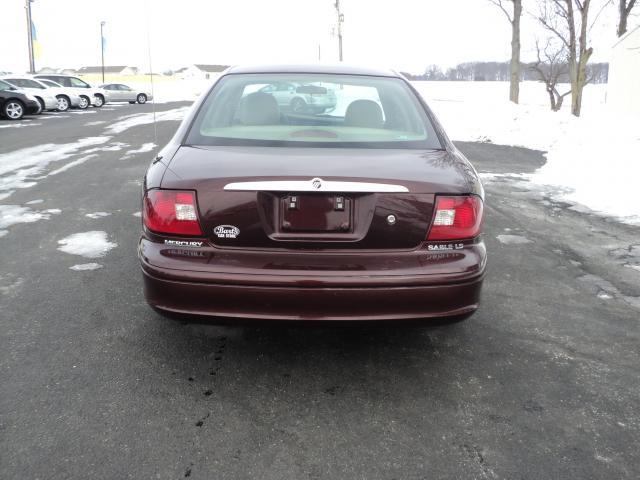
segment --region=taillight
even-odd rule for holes
[[[202,232],[198,220],[195,192],[189,191],[163,190],[149,190],[144,197],[144,202],[143,217],[145,226],[150,230],[155,232],[182,235],[201,236]]]
[[[476,196],[437,196],[435,211],[431,228],[427,240],[455,240],[473,238],[477,236],[481,231],[483,208],[482,200]]]

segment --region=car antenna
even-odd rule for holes
[[[155,94],[154,89],[154,78],[152,62],[151,36],[150,31],[150,24],[151,10],[149,9],[148,0],[145,0],[145,10],[149,12],[146,16],[148,58],[150,78],[151,87],[153,124],[154,136],[154,148],[156,156],[154,162],[161,159],[157,157],[158,147],[158,142],[156,120]]]

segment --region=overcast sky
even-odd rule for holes
[[[331,34],[336,20],[332,0],[37,0],[31,6],[42,53],[35,68],[46,66],[75,68],[100,64],[100,21],[105,20],[106,53],[105,64],[110,65],[133,65],[149,71],[148,40],[149,31],[154,72],[195,63],[215,64],[316,62],[320,45],[322,62],[337,61],[337,39]],[[346,62],[392,67],[413,73],[422,73],[430,63],[445,67],[473,60],[507,60],[510,55],[510,26],[503,14],[486,0],[341,0],[344,17],[344,56]],[[25,0],[1,0],[2,26],[0,30],[0,70],[19,72],[28,70]],[[601,25],[594,30],[595,61],[606,61],[615,38],[615,7],[602,16]],[[523,60],[530,58],[535,36],[541,31],[526,14],[523,20]],[[535,0],[529,0],[529,6],[535,5]]]

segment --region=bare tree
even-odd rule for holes
[[[568,58],[569,74],[571,85],[572,102],[571,111],[573,115],[579,116],[581,112],[583,90],[588,81],[586,70],[587,64],[593,53],[593,49],[589,44],[589,32],[592,25],[588,24],[589,12],[594,0],[541,0],[538,19],[543,26],[557,37],[566,47],[568,51]],[[601,7],[596,16],[596,20],[605,7],[611,0],[601,0]]]
[[[545,45],[541,47],[540,42],[536,40],[537,61],[533,62],[530,67],[538,76],[540,80],[544,82],[546,90],[549,96],[551,111],[559,111],[563,103],[564,97],[571,93],[570,89],[561,94],[558,90],[558,84],[564,79],[568,77],[567,50],[565,44],[556,39],[555,41],[551,38],[547,38]]]
[[[617,36],[620,37],[624,35],[627,31],[627,26],[628,18],[637,0],[618,0],[619,2],[618,8],[619,16],[619,20],[617,30]]]
[[[520,64],[520,52],[521,48],[520,37],[520,24],[522,13],[522,0],[489,0],[490,2],[499,7],[506,16],[512,27],[511,53],[510,74],[510,92],[509,97],[511,102],[519,103]],[[508,4],[512,4],[512,12],[510,13],[511,8],[507,8]]]

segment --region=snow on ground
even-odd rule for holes
[[[155,122],[173,120],[182,120],[184,116],[190,107],[182,107],[174,109],[153,113],[153,112],[128,115],[120,117],[106,129],[107,134],[118,134],[130,128],[141,125],[153,123],[155,118]]]
[[[6,232],[0,236],[3,236],[7,233],[5,229],[13,225],[21,223],[33,223],[43,219],[48,220],[53,215],[57,215],[61,213],[61,209],[48,209],[40,211],[34,210],[28,207],[24,207],[17,205],[0,205],[0,230]]]
[[[40,123],[36,123],[20,121],[11,121],[7,120],[0,123],[0,129],[5,128],[21,128],[31,126],[43,125]]]
[[[516,245],[532,243],[532,241],[523,236],[503,234],[496,237],[501,243],[508,245]]]
[[[640,176],[640,115],[625,115],[610,111],[605,103],[606,85],[588,85],[585,90],[582,114],[580,119],[569,114],[570,96],[565,98],[563,112],[550,112],[544,87],[538,82],[522,82],[521,87],[521,105],[508,102],[508,84],[504,82],[413,82],[417,89],[428,102],[452,140],[490,142],[498,144],[518,146],[545,151],[548,162],[534,174],[520,176],[533,189],[548,189],[555,199],[580,204],[597,213],[613,216],[626,223],[640,224],[640,203],[637,199],[637,180]]]
[[[130,146],[131,145],[125,143],[119,142],[114,142],[109,145],[104,147],[102,147],[98,150],[103,151],[119,151],[125,148]]]
[[[78,255],[89,258],[96,258],[104,256],[110,250],[117,247],[117,243],[109,241],[106,231],[89,231],[87,232],[75,233],[58,241],[59,246],[58,250],[69,254]]]
[[[101,264],[95,263],[91,262],[93,263],[77,264],[70,267],[68,267],[72,270],[77,271],[86,271],[99,269],[103,267]]]
[[[61,144],[55,144],[49,143],[33,147],[16,150],[8,153],[0,154],[0,193],[7,192],[20,188],[27,188],[36,184],[37,176],[43,173],[50,163],[59,162],[76,154],[82,149],[89,146],[102,144],[109,140],[109,137],[100,136],[83,138],[73,143]]]
[[[93,219],[97,219],[109,216],[112,214],[108,212],[98,211],[100,212],[97,212],[85,214],[86,217]]]
[[[123,157],[123,159],[136,154],[141,153],[151,152],[156,146],[156,144],[152,142],[148,142],[150,143],[144,143],[140,148],[136,149],[128,150]]]
[[[89,159],[94,158],[98,156],[97,154],[90,154],[81,157],[73,161],[68,163],[61,167],[50,172],[47,176],[53,176],[68,170],[71,168],[84,163]]]

